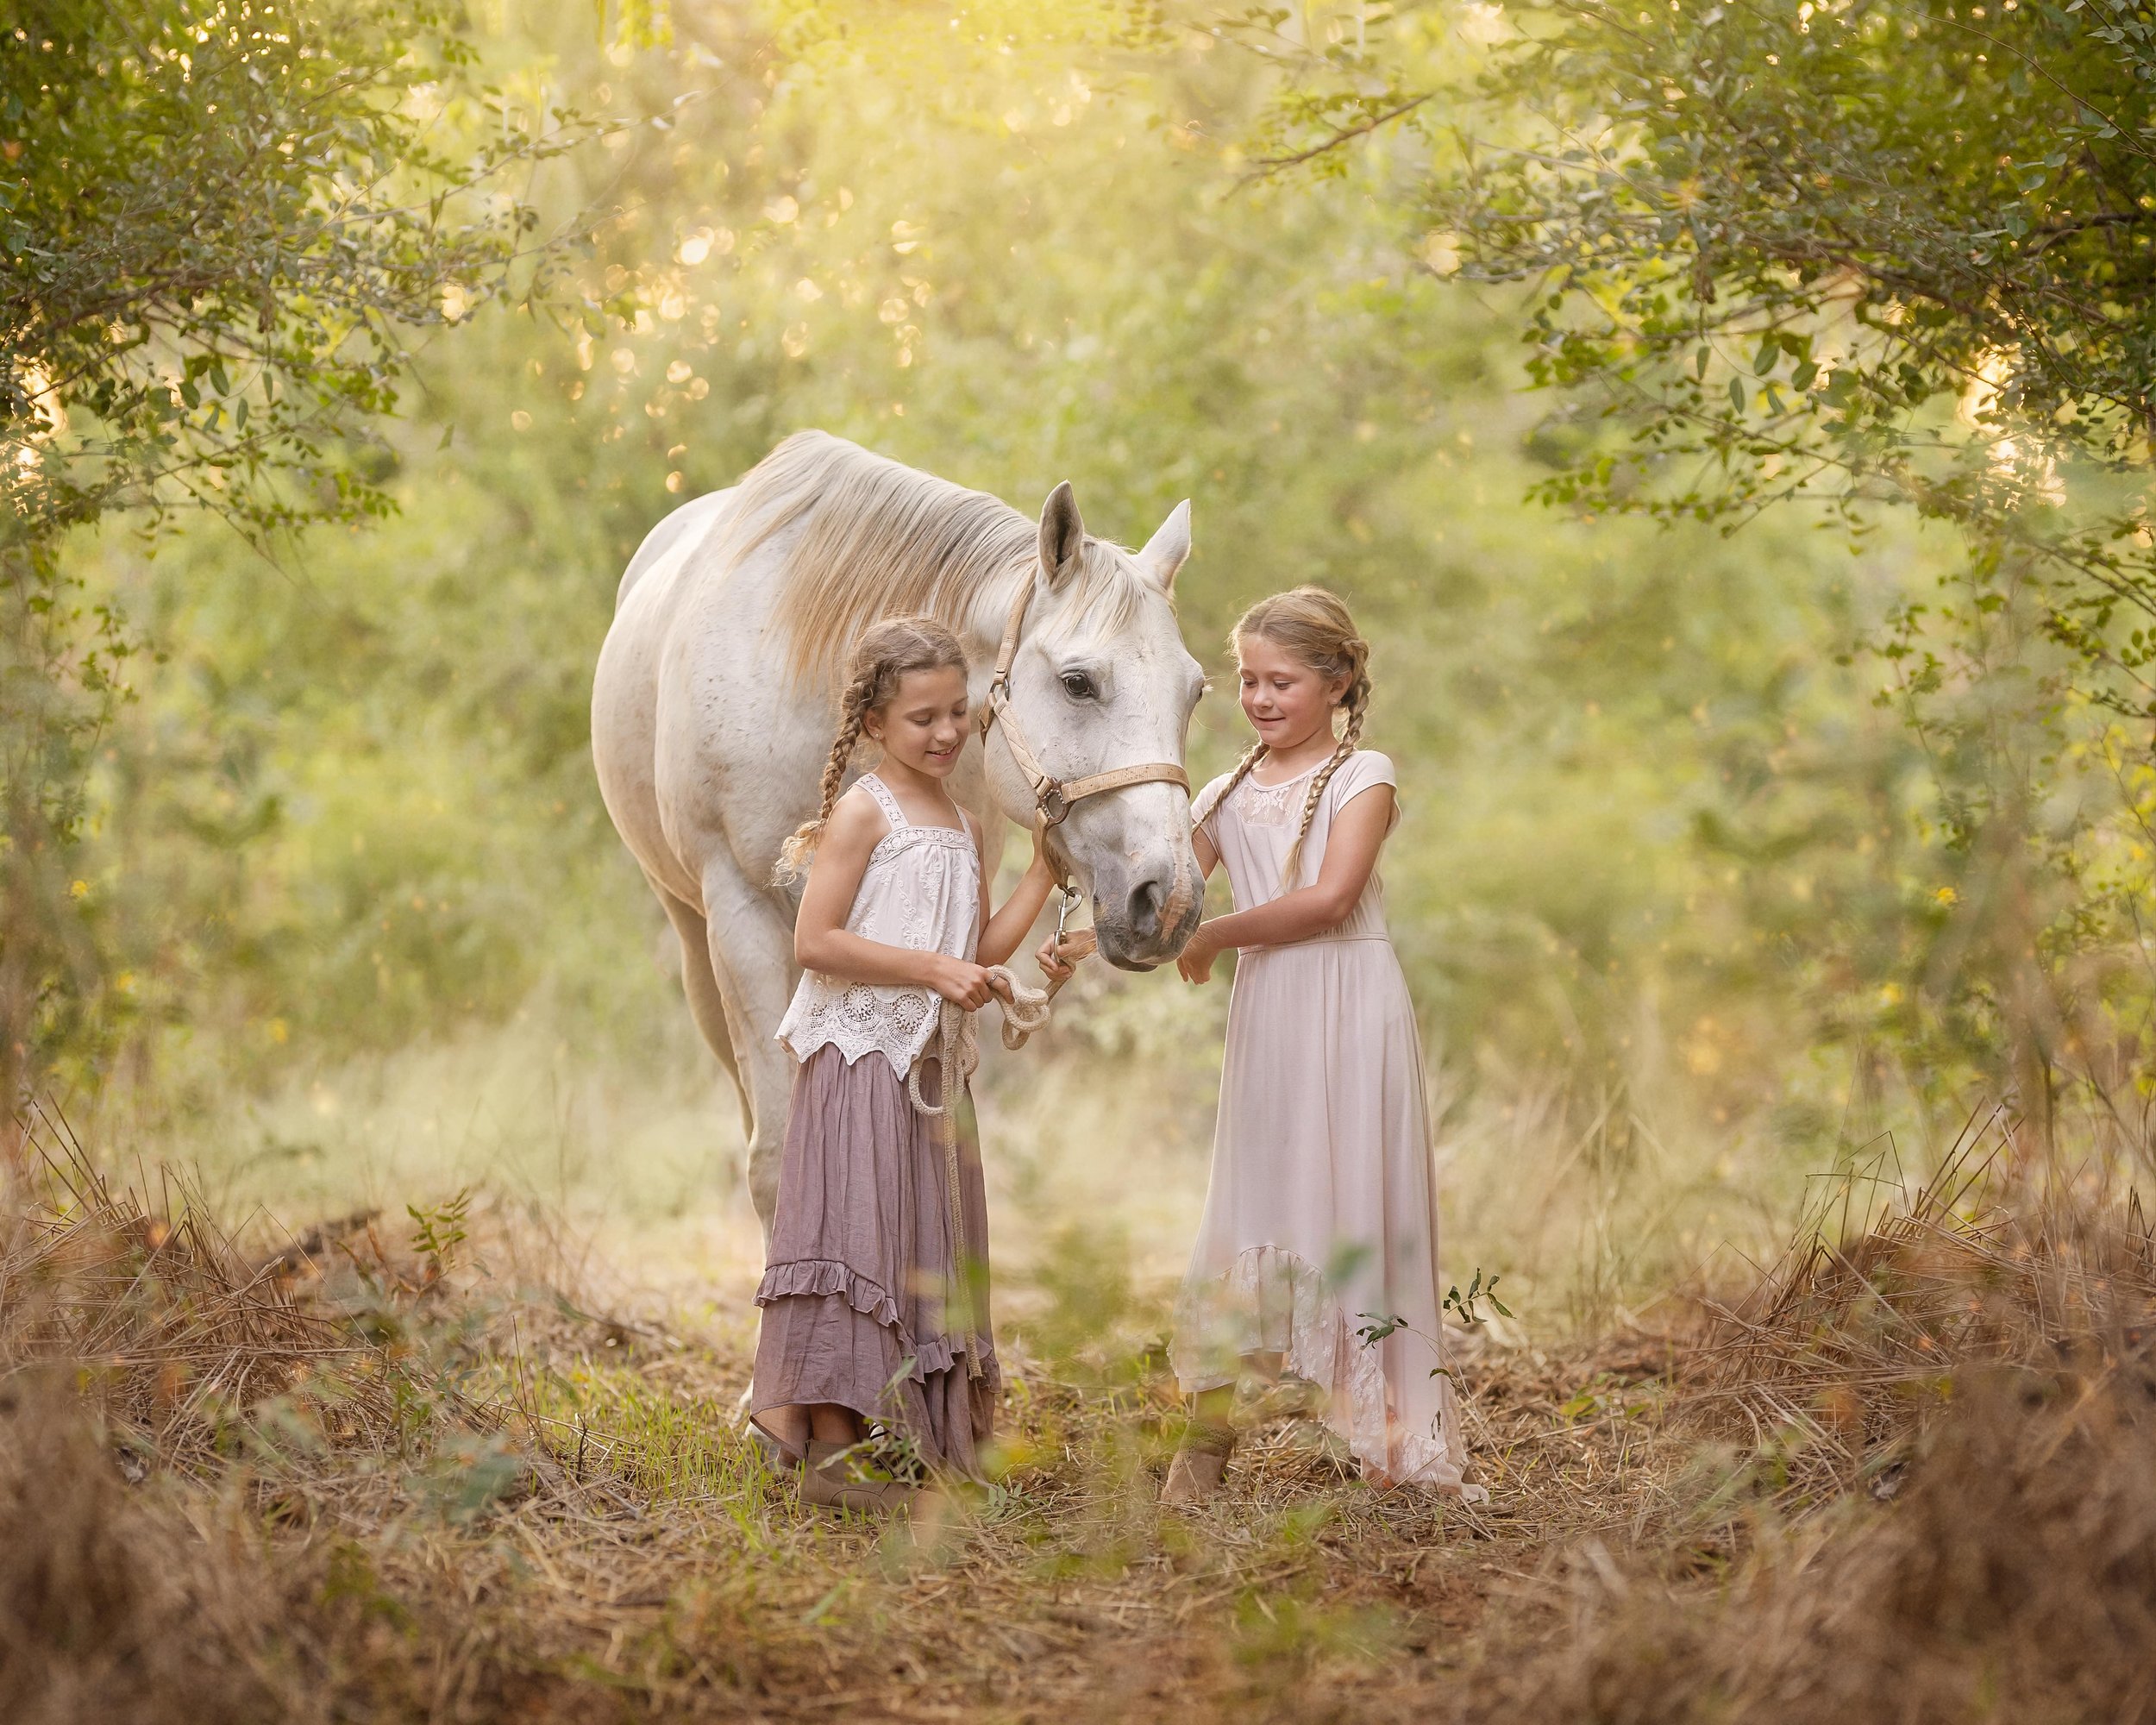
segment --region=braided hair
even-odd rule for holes
[[[1344,678],[1347,683],[1338,706],[1345,721],[1331,756],[1313,777],[1304,800],[1295,838],[1282,865],[1282,893],[1296,889],[1303,844],[1328,783],[1359,746],[1373,687],[1368,670],[1370,649],[1342,600],[1324,588],[1307,585],[1258,601],[1238,621],[1229,640],[1232,648],[1250,636],[1265,639],[1281,647],[1328,683]],[[1262,742],[1247,751],[1195,821],[1203,824],[1269,752]]]
[[[1202,812],[1193,809],[1193,826],[1202,826],[1222,805],[1255,767],[1269,752],[1267,745],[1262,742],[1250,746],[1223,782],[1219,790],[1204,806]]]
[[[953,668],[967,669],[964,649],[953,631],[932,617],[889,618],[868,628],[855,647],[839,705],[839,725],[823,771],[818,814],[796,830],[782,844],[774,875],[774,883],[793,881],[804,871],[821,839],[869,717],[883,710],[897,695],[901,680],[909,674]]]

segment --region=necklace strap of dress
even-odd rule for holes
[[[876,775],[871,773],[863,775],[861,782],[869,789],[894,831],[905,829],[912,825],[905,814],[895,796]]]

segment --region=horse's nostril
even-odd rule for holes
[[[1160,926],[1160,911],[1164,896],[1160,882],[1149,880],[1142,882],[1131,891],[1128,902],[1129,923],[1133,933],[1142,941],[1151,941],[1158,936]]]

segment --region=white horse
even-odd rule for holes
[[[932,612],[967,644],[975,703],[985,699],[1000,638],[1022,583],[1035,586],[1010,671],[1007,710],[1048,775],[1070,780],[1140,762],[1180,762],[1204,676],[1180,638],[1171,585],[1189,549],[1188,504],[1179,505],[1140,553],[1087,537],[1069,486],[1051,493],[1037,525],[993,498],[928,476],[820,432],[787,439],[735,487],[686,504],[652,530],[626,570],[595,676],[592,730],[599,780],[609,813],[668,915],[680,944],[684,990],[699,1032],[734,1079],[742,1100],[750,1196],[768,1231],[773,1213],[793,1067],[774,1035],[799,975],[792,945],[797,890],[772,882],[780,842],[814,812],[821,769],[835,732],[837,687],[850,643],[871,621]],[[1143,970],[1175,957],[1198,922],[1201,894],[1184,790],[1156,781],[1086,797],[1050,833],[1052,850],[1093,900],[1100,953],[1121,969]],[[951,791],[979,823],[991,876],[1004,838],[993,810],[1031,827],[1036,799],[1000,726],[962,757]]]

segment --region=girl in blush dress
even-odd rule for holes
[[[1198,1502],[1219,1489],[1236,1436],[1229,1417],[1238,1374],[1300,1381],[1371,1481],[1470,1492],[1451,1381],[1442,1372],[1438,1228],[1421,1052],[1413,1004],[1385,925],[1376,861],[1399,813],[1391,761],[1359,745],[1369,701],[1369,648],[1338,597],[1306,586],[1259,602],[1234,629],[1242,708],[1259,738],[1233,771],[1206,787],[1194,806],[1200,866],[1226,865],[1236,910],[1202,925],[1178,963],[1186,980],[1204,983],[1219,951],[1238,948],[1207,1203],[1179,1308],[1171,1358],[1194,1412],[1163,1494],[1169,1502]],[[1399,1316],[1406,1324],[1366,1346],[1364,1314]]]

